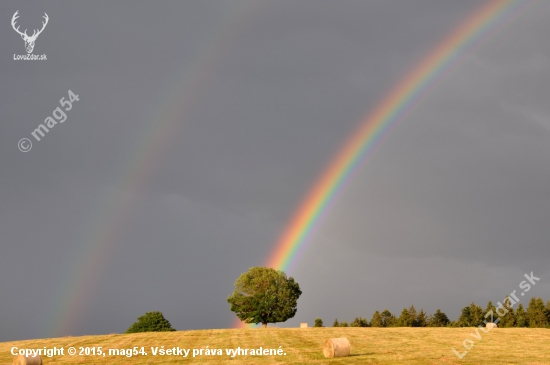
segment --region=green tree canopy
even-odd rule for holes
[[[433,327],[444,327],[448,325],[450,321],[449,320],[446,314],[439,309],[438,308],[432,317],[431,315],[428,321],[428,326]]]
[[[509,296],[506,296],[506,297],[503,302],[503,306],[508,310],[504,316],[500,317],[500,321],[499,326],[508,328],[509,327],[513,327],[515,326],[516,318],[515,312],[513,308],[513,303]]]
[[[383,327],[383,324],[382,317],[379,312],[380,311],[375,311],[375,312],[372,317],[371,322],[371,326],[374,327]]]
[[[125,333],[151,332],[158,332],[175,331],[168,320],[164,318],[162,312],[156,311],[152,312],[148,312],[144,315],[137,318],[139,319],[131,325]]]
[[[496,307],[493,305],[492,301],[489,301],[484,311],[484,317],[487,316],[486,320],[487,320],[488,323],[491,319],[491,314],[487,315],[487,313],[492,313],[493,319],[494,322],[498,316],[496,311]]]
[[[408,309],[406,308],[405,307],[402,311],[400,316],[397,321],[398,321],[398,326],[405,327],[412,327],[411,315]]]
[[[368,327],[369,325],[368,321],[365,318],[361,317],[357,317],[350,323],[350,327]]]
[[[408,308],[409,318],[407,322],[407,326],[416,327],[417,321],[417,317],[418,313],[414,305],[410,305],[412,306]]]
[[[528,319],[522,303],[520,302],[515,312],[516,326],[517,327],[527,327],[528,325]]]
[[[479,306],[473,302],[468,306],[463,308],[460,316],[458,320],[458,325],[461,327],[469,327],[473,326],[476,327],[484,324],[484,319],[485,321],[483,309]],[[497,317],[496,313],[493,313],[495,320]],[[486,321],[490,321],[490,317]]]
[[[385,309],[381,314],[383,327],[390,327],[395,326],[396,322],[396,319],[394,315],[387,309]]]
[[[529,322],[529,327],[534,328],[542,328],[547,326],[548,322],[549,313],[547,311],[543,300],[539,297],[540,298],[532,298],[529,303],[527,310],[527,315]]]
[[[470,310],[470,306],[466,306],[461,310],[461,314],[458,319],[458,325],[461,327],[468,327],[472,325],[471,322],[472,322],[471,317]]]
[[[425,327],[427,326],[428,318],[427,314],[421,309],[417,314],[413,326],[416,327]]]
[[[483,309],[479,306],[472,302],[470,305],[470,314],[472,323],[469,325],[477,327],[481,325],[485,326],[484,319],[485,321]],[[494,316],[497,317],[497,315],[495,312]]]
[[[292,277],[287,278],[286,274],[282,271],[278,271],[271,268],[261,267],[252,267],[245,273],[241,274],[235,283],[235,289],[232,295],[228,297],[227,301],[231,306],[231,311],[235,312],[238,318],[247,323],[262,323],[264,328],[269,323],[283,322],[290,318],[293,318],[297,311],[297,300],[302,293],[298,285]]]
[[[314,322],[314,327],[323,327],[323,322],[321,318],[316,318]]]

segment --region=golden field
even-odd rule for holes
[[[550,364],[550,329],[496,329],[477,335],[474,328],[327,328],[276,328],[196,330],[154,333],[118,334],[31,340],[0,343],[0,364],[11,364],[13,356],[10,352],[12,347],[36,349],[41,348],[64,348],[65,356],[43,357],[44,365],[53,364],[183,364],[187,363],[208,364],[436,364]],[[122,355],[90,356],[68,356],[68,347],[75,347],[78,352],[80,347],[102,347],[103,352],[113,349],[143,348],[149,354],[127,357]],[[332,337],[346,337],[350,341],[352,349],[350,357],[325,359],[322,352],[324,340]],[[237,355],[233,357],[226,355],[226,349],[259,349],[260,345],[264,349],[282,349],[287,355]],[[177,347],[184,349],[191,349],[188,357],[151,355],[151,347],[162,347],[166,349]],[[464,352],[463,342],[470,338],[474,345],[461,360],[450,349],[454,348],[460,353]],[[221,349],[224,355],[204,355],[207,346],[211,349]],[[202,349],[204,354],[192,358],[192,349]]]

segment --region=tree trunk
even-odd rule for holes
[[[267,323],[262,323],[262,327],[265,328],[267,328]]]

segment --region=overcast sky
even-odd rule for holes
[[[226,301],[237,277],[251,266],[263,265],[296,209],[334,155],[377,104],[434,47],[483,3],[477,0],[267,1],[5,1],[0,3],[0,113],[0,341],[72,335],[122,333],[146,311],[161,311],[177,330],[231,327],[235,317]],[[412,304],[432,314],[439,307],[452,319],[458,319],[460,309],[473,301],[484,307],[489,300],[500,301],[532,271],[541,279],[523,300],[525,306],[532,295],[550,299],[550,37],[550,4],[540,0],[502,24],[491,38],[466,54],[461,61],[404,121],[391,131],[338,198],[290,272],[303,289],[295,318],[280,326],[292,326],[321,317],[328,325],[336,318],[349,321],[386,308],[397,314]],[[26,55],[24,42],[9,22],[18,9],[20,30],[40,28],[46,12],[50,21],[37,39],[33,54],[47,56],[47,60],[14,60],[14,55]],[[38,142],[30,133],[52,114],[69,90],[79,95],[64,123],[58,123]],[[17,147],[23,137],[33,141],[32,149],[24,154]]]

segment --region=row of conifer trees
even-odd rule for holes
[[[469,305],[463,308],[457,320],[449,320],[446,314],[439,309],[433,314],[428,314],[422,309],[418,312],[413,304],[410,308],[404,308],[398,317],[394,315],[387,309],[381,312],[376,311],[369,321],[362,317],[356,317],[351,323],[344,321],[340,322],[336,318],[332,327],[450,327],[468,327],[484,325],[488,322],[493,322],[504,328],[515,327],[546,328],[550,328],[550,299],[545,305],[543,298],[531,298],[526,310],[521,302],[516,304],[508,298],[495,306],[490,300],[484,309],[473,302]],[[317,318],[313,327],[323,327],[323,322],[321,318]]]

